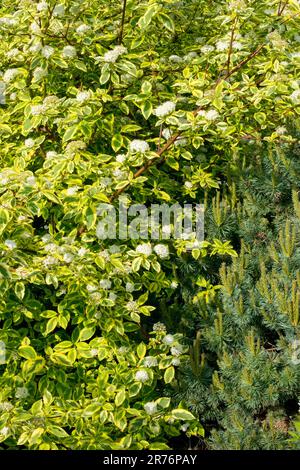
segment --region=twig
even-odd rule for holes
[[[283,13],[286,7],[288,6],[289,0],[288,0],[284,2],[281,0],[280,0],[278,8],[278,16],[281,16]]]
[[[123,4],[122,15],[121,23],[119,37],[118,41],[119,45],[122,44],[124,28],[125,18],[126,12],[126,8],[127,0],[123,0]]]
[[[159,151],[161,147],[162,130],[163,128],[162,123],[160,127],[159,139],[158,143],[158,147],[157,151]]]
[[[234,36],[237,22],[238,17],[236,16],[232,27],[231,34],[230,43],[228,52],[227,67],[227,73],[229,73],[230,69],[231,58],[233,47]]]

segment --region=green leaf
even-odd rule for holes
[[[258,112],[254,114],[254,117],[257,122],[262,125],[263,124],[265,123],[267,117],[265,113],[261,112]]]
[[[142,103],[141,107],[141,111],[143,115],[146,120],[149,118],[153,111],[153,107],[151,102],[150,101],[146,101]]]
[[[81,341],[85,341],[89,339],[94,335],[95,331],[95,327],[86,327],[81,330],[79,334],[79,340]]]
[[[79,60],[74,60],[74,62],[73,63],[76,68],[84,72],[87,72],[87,68],[84,62]]]
[[[57,325],[58,321],[58,320],[56,317],[54,318],[49,319],[46,325],[46,327],[44,335],[47,335],[55,329]]]
[[[112,137],[112,141],[111,144],[114,151],[117,152],[123,145],[123,137],[122,135],[117,133]]]
[[[194,415],[190,412],[186,410],[182,409],[176,409],[171,411],[171,413],[174,418],[186,421],[196,420],[195,419]]]
[[[8,266],[4,265],[6,264],[0,263],[0,280],[1,278],[1,277],[5,279],[10,279],[11,277],[11,276]]]
[[[175,31],[175,26],[173,21],[169,16],[164,13],[159,13],[158,17],[159,21],[161,21],[165,28],[167,28],[170,32],[174,33]]]
[[[92,416],[96,414],[99,414],[100,410],[101,409],[99,404],[97,403],[93,403],[89,405],[84,409],[83,415],[84,417],[88,417]]]
[[[23,282],[16,282],[14,289],[15,293],[20,300],[22,300],[24,298],[25,292],[25,287]]]
[[[141,257],[138,257],[134,259],[132,263],[132,271],[135,272],[139,271],[141,265],[142,259]]]
[[[2,234],[6,227],[9,222],[10,218],[9,212],[7,209],[1,208],[0,209],[0,234]]]
[[[78,125],[74,125],[70,127],[65,131],[65,132],[63,136],[63,142],[66,142],[73,139],[76,134],[76,133],[78,129]]]
[[[90,230],[95,226],[97,218],[97,215],[96,208],[91,206],[88,206],[84,211],[84,216],[87,229]]]
[[[171,399],[167,397],[162,397],[158,399],[157,398],[156,402],[158,406],[164,409],[168,408],[170,405]]]
[[[69,437],[69,436],[66,431],[62,428],[58,426],[54,425],[49,425],[48,427],[47,425],[46,431],[51,434],[57,437],[62,438]]]
[[[143,16],[139,19],[138,24],[138,26],[142,29],[143,29],[147,28],[150,24],[152,20],[157,13],[159,8],[159,5],[155,4],[150,5]]]
[[[132,397],[138,395],[138,394],[142,387],[142,383],[138,382],[131,385],[130,386],[128,390],[129,396]]]
[[[106,67],[107,63],[102,69],[101,75],[99,80],[101,85],[102,85],[108,82],[110,78],[111,73],[108,67],[107,66]]]
[[[126,394],[125,390],[122,390],[120,391],[116,394],[115,401],[116,406],[118,407],[122,405],[126,398]]]
[[[123,133],[135,133],[137,131],[141,129],[142,128],[138,125],[134,124],[130,124],[122,126],[121,131]]]
[[[137,354],[140,359],[144,358],[145,355],[147,350],[146,345],[144,343],[140,343],[137,348]]]
[[[170,383],[174,379],[175,373],[175,369],[172,365],[165,370],[164,377],[165,384],[166,383]]]
[[[46,190],[43,190],[42,193],[46,198],[53,202],[57,204],[61,204],[61,202],[58,197],[51,192]]]
[[[20,346],[18,350],[20,356],[26,359],[33,360],[37,359],[37,355],[33,347],[32,347],[28,345],[26,346]]]
[[[151,92],[152,88],[152,84],[149,81],[145,80],[142,84],[141,89],[142,93],[143,93],[147,94]]]

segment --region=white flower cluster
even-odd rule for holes
[[[173,55],[169,56],[169,61],[176,63],[181,63],[183,60],[180,56],[176,55]]]
[[[22,53],[19,49],[15,48],[14,48],[10,50],[6,53],[6,57],[10,59],[17,59],[19,56],[20,60],[22,57]]]
[[[143,383],[148,381],[149,379],[149,375],[147,371],[143,370],[140,370],[136,372],[135,376],[135,380]]]
[[[25,387],[19,387],[16,389],[15,396],[15,397],[19,399],[23,399],[27,397],[29,393],[27,388]]]
[[[113,173],[114,177],[118,180],[121,180],[125,178],[126,176],[126,172],[123,171],[119,169],[115,169],[114,171],[113,169]]]
[[[42,43],[39,41],[37,42],[35,42],[28,48],[29,52],[34,53],[39,53],[37,52],[41,51],[42,47]]]
[[[184,56],[184,60],[188,62],[189,62],[198,57],[198,54],[196,52],[192,51],[190,52]]]
[[[77,56],[77,52],[75,47],[69,45],[64,47],[62,53],[62,57],[66,58],[67,59],[71,59],[76,57]]]
[[[86,287],[87,291],[89,292],[93,292],[97,291],[97,286],[91,284],[87,284]]]
[[[6,239],[4,243],[7,248],[11,250],[15,249],[17,246],[16,242],[14,240]]]
[[[100,183],[103,188],[106,188],[112,184],[112,179],[109,177],[103,177],[102,179],[101,177]]]
[[[5,83],[9,83],[10,82],[20,73],[19,69],[13,68],[6,70],[3,76],[3,80]]]
[[[152,250],[151,245],[150,245],[146,243],[142,243],[144,244],[139,244],[136,248],[136,252],[140,254],[142,254],[146,256],[150,256],[152,252]]]
[[[78,186],[73,186],[68,188],[67,187],[66,193],[68,196],[72,196],[76,195],[78,191],[81,188]]]
[[[154,111],[154,113],[157,117],[162,118],[166,116],[175,111],[176,105],[174,102],[170,101],[166,101],[166,102],[157,107]]]
[[[51,46],[48,45],[44,46],[41,50],[41,52],[42,56],[46,58],[46,59],[50,58],[53,54],[54,52],[54,48]]]
[[[216,110],[212,109],[207,111],[203,110],[198,111],[198,116],[204,117],[205,119],[209,121],[213,121],[217,119],[219,117],[219,113]]]
[[[99,351],[98,350],[97,348],[92,348],[90,351],[90,352],[92,356],[93,357],[97,356]]]
[[[24,146],[25,144],[25,147],[30,149],[34,147],[35,145],[35,140],[31,138],[27,138],[29,139],[25,139]]]
[[[130,151],[134,153],[144,153],[150,150],[149,144],[145,141],[137,139],[134,139],[130,144]]]
[[[31,114],[34,116],[42,115],[46,113],[49,109],[51,109],[59,102],[59,98],[58,98],[55,96],[49,96],[45,98],[42,104],[35,105],[31,106]]]
[[[215,47],[214,49],[214,46],[210,45],[205,45],[201,47],[201,53],[205,55],[206,54],[210,53],[210,52],[214,51]]]
[[[63,259],[65,263],[71,263],[73,261],[74,257],[71,253],[66,253],[63,255]]]
[[[164,344],[171,345],[174,343],[175,339],[173,335],[169,334],[168,334],[164,336],[163,340],[162,340]]]
[[[172,130],[168,129],[170,128],[166,128],[162,131],[162,135],[166,140],[170,139],[173,133]]]
[[[86,144],[82,141],[70,141],[66,147],[65,152],[68,157],[72,157],[76,155],[75,154],[80,152],[81,150],[85,150],[86,148]]]
[[[43,1],[39,2],[36,6],[38,12],[46,11],[48,9],[48,5],[46,1]]]
[[[0,411],[8,412],[9,411],[12,409],[13,409],[13,405],[9,402],[7,401],[3,401],[5,402],[0,402]]]
[[[217,40],[216,47],[217,51],[223,51],[228,50],[229,46],[229,41],[227,40],[219,40],[218,42]]]
[[[37,67],[34,71],[33,73],[33,77],[36,82],[39,81],[46,76],[47,76],[47,70],[41,67]]]
[[[1,17],[0,20],[0,28],[3,27],[11,27],[16,25],[17,23],[17,21],[13,18],[5,17]]]
[[[106,279],[101,279],[99,283],[100,287],[105,290],[106,290],[110,289],[112,284],[110,280]]]
[[[166,332],[166,327],[162,322],[158,322],[153,325],[153,331],[156,332]]]
[[[40,28],[39,24],[35,21],[31,23],[30,28],[31,32],[34,34],[40,34],[41,31]]]
[[[124,163],[126,159],[126,155],[122,154],[118,154],[116,157],[116,161],[119,163]]]
[[[52,15],[55,17],[63,16],[65,12],[65,8],[63,4],[58,4],[60,5],[56,5],[53,11]]]
[[[147,414],[151,416],[152,415],[154,415],[157,411],[157,404],[154,402],[147,402],[144,406],[144,408]]]
[[[85,24],[80,24],[82,25],[79,25],[76,29],[77,34],[79,35],[83,35],[89,31],[90,31],[91,27],[89,25]]]
[[[157,358],[153,356],[146,356],[143,361],[143,365],[148,368],[156,367],[158,364]]]
[[[46,159],[50,160],[53,159],[58,155],[56,151],[48,151],[46,154]]]
[[[0,429],[0,434],[3,436],[7,437],[9,435],[10,429],[9,427],[5,426],[4,427]]]
[[[299,90],[295,90],[290,96],[290,98],[293,102],[298,103],[300,100],[300,88]]]
[[[287,131],[286,127],[282,126],[281,126],[276,129],[276,133],[280,135],[284,135]]]
[[[103,58],[104,62],[111,63],[115,63],[119,57],[120,56],[127,53],[128,51],[126,47],[120,45],[118,46],[117,46],[113,49],[105,53]]]
[[[134,291],[135,289],[134,284],[130,282],[127,282],[125,286],[126,291],[130,293]]]
[[[180,364],[180,359],[177,357],[176,357],[172,359],[172,365],[175,366],[179,366]]]
[[[176,346],[172,346],[170,351],[173,356],[179,356],[183,353],[183,349],[182,345],[178,344]]]
[[[136,310],[138,307],[138,305],[136,301],[129,301],[128,303],[127,301],[126,308],[127,310],[132,311]]]
[[[167,245],[161,244],[157,244],[154,248],[154,252],[161,258],[167,258],[169,255],[169,249]]]
[[[31,186],[35,186],[37,183],[35,176],[30,176],[26,178],[25,183],[26,185]]]
[[[230,40],[221,40],[216,43],[216,50],[222,52],[222,51],[226,51],[229,49],[230,45]],[[232,49],[242,50],[243,46],[240,42],[236,41],[233,41],[231,45]]]
[[[267,35],[267,38],[275,49],[284,49],[288,44],[286,40],[282,39],[282,37],[278,31],[273,31]]]
[[[90,91],[81,91],[77,93],[76,100],[81,104],[88,100],[89,99],[91,95]]]

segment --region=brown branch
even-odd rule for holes
[[[278,8],[278,16],[281,16],[283,13],[285,9],[288,5],[289,4],[289,0],[287,0],[284,2],[281,0],[280,0]]]
[[[126,8],[127,0],[123,0],[123,4],[122,15],[121,23],[119,37],[118,41],[119,45],[122,44],[124,28],[125,18],[126,12]]]
[[[135,179],[145,172],[151,166],[158,163],[158,161],[163,153],[170,148],[180,135],[181,135],[182,131],[180,131],[177,133],[169,139],[166,143],[157,153],[157,157],[147,162],[134,173],[133,178],[134,179]],[[125,191],[128,186],[130,186],[130,182],[129,182],[122,188],[121,188],[114,193],[109,200],[111,202],[117,198],[117,197]]]
[[[259,54],[259,53],[265,46],[265,44],[261,44],[257,49],[250,54],[243,60],[230,70],[225,76],[218,80],[220,81],[225,80],[235,73],[241,68],[254,58],[255,56]]]
[[[233,24],[231,32],[230,43],[228,52],[227,67],[227,73],[229,73],[230,69],[231,58],[233,47],[234,36],[237,23],[237,21],[238,17],[236,16]]]
[[[159,151],[161,147],[161,142],[163,127],[163,126],[161,123],[160,129],[159,138],[157,151]]]

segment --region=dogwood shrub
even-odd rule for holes
[[[177,381],[176,370],[188,357],[184,339],[175,331],[167,332],[164,325],[149,317],[161,302],[172,297],[178,286],[177,272],[179,260],[203,262],[206,257],[228,258],[237,255],[227,240],[205,240],[188,251],[187,240],[152,241],[129,239],[102,239],[99,206],[103,202],[118,208],[120,199],[125,204],[177,203],[207,201],[222,180],[222,166],[235,168],[235,160],[242,145],[292,138],[281,130],[287,119],[299,114],[300,105],[298,34],[300,9],[297,1],[243,1],[167,0],[155,1],[67,0],[55,1],[3,0],[0,9],[1,113],[0,230],[0,318],[1,322],[0,433],[1,448],[64,449],[167,449],[171,438],[182,433],[203,436],[202,424],[181,404],[171,402],[172,387]]]

